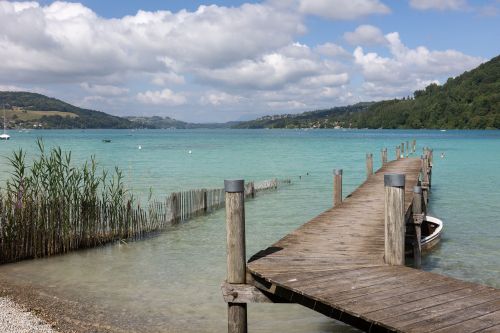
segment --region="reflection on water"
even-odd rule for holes
[[[294,184],[246,203],[248,256],[270,244],[331,205],[331,169],[344,168],[345,195],[364,179],[364,152],[373,152],[376,157],[381,147],[388,146],[390,158],[392,147],[404,140],[416,137],[418,145],[434,147],[436,154],[431,201],[432,214],[446,222],[442,245],[423,261],[424,269],[494,286],[500,287],[500,259],[497,254],[500,249],[500,195],[498,170],[500,166],[500,132],[449,131],[445,132],[415,131],[312,131],[306,132],[284,131],[228,131],[203,131],[135,132],[131,138],[128,131],[111,131],[113,142],[106,145],[90,140],[104,135],[98,130],[66,139],[75,132],[67,131],[48,132],[48,142],[62,142],[80,158],[84,158],[95,149],[99,161],[106,165],[119,164],[125,171],[130,164],[133,176],[127,179],[131,187],[146,194],[150,185],[166,192],[180,188],[220,187],[224,178],[267,179],[274,176],[292,178]],[[28,261],[0,267],[0,276],[31,284],[37,289],[61,298],[96,306],[104,323],[126,330],[142,332],[220,332],[226,329],[226,308],[220,292],[220,283],[225,277],[225,238],[224,211],[198,218],[146,240],[88,250],[42,260]],[[279,304],[275,305],[251,304],[249,308],[249,325],[252,332],[350,332],[355,330],[297,305]],[[33,138],[27,137],[16,144],[29,148]],[[131,148],[139,142],[145,147],[139,153]],[[5,155],[9,148],[0,144],[0,154]],[[191,157],[186,154],[185,149],[194,149]],[[446,159],[438,158],[441,151],[446,152]],[[379,159],[375,158],[375,167],[380,165]]]

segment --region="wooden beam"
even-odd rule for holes
[[[227,282],[223,282],[221,286],[222,294],[225,302],[228,303],[275,303],[261,291],[253,285],[245,284],[232,284]]]

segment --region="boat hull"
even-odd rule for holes
[[[440,241],[443,228],[443,223],[440,219],[427,215],[421,227],[422,236],[420,241],[421,245],[421,252],[428,252],[432,250]],[[412,236],[408,235],[406,246],[406,255],[411,255],[413,251],[412,242]]]

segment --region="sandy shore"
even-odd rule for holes
[[[39,318],[32,313],[27,311],[7,298],[2,296],[0,299],[0,332],[9,333],[56,333],[49,324]]]

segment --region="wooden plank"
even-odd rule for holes
[[[496,293],[492,293],[490,289],[482,292],[478,292],[471,288],[458,291],[453,295],[450,295],[449,299],[445,302],[443,302],[446,298],[444,295],[440,298],[426,304],[424,303],[410,310],[406,305],[400,306],[406,308],[407,312],[405,314],[398,311],[399,315],[395,315],[391,317],[387,317],[383,320],[384,324],[393,326],[394,327],[404,327],[423,320],[441,316],[448,316],[452,313],[459,310],[476,305],[500,299],[500,295]]]
[[[487,328],[497,323],[500,323],[500,300],[497,300],[489,302],[483,303],[472,307],[468,307],[454,312],[447,316],[441,316],[435,317],[406,326],[403,329],[414,332],[427,332],[444,330],[450,332],[451,328],[453,332],[468,331],[474,329]],[[495,320],[497,322],[491,322]]]
[[[273,303],[264,293],[255,287],[251,285],[247,284],[231,284],[226,282],[222,282],[221,288],[224,300],[227,303],[231,302],[232,303]]]

